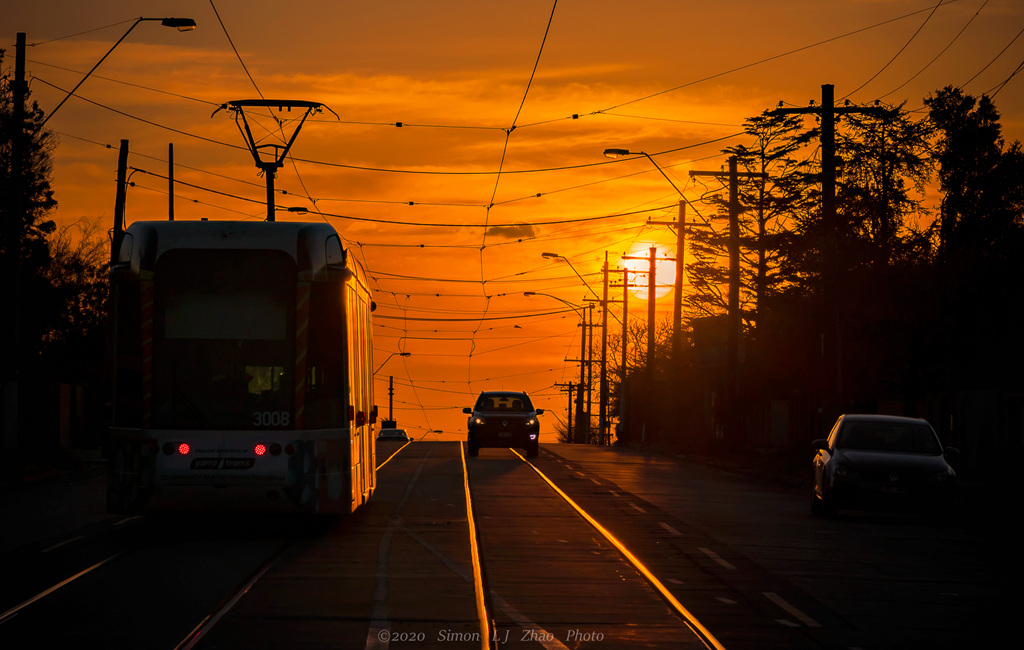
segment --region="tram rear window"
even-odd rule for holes
[[[164,337],[174,339],[284,340],[287,335],[287,270],[246,258],[254,255],[248,251],[181,251],[169,253],[166,260],[161,259],[159,283],[163,291]]]
[[[152,424],[159,428],[206,428],[225,429],[290,428],[294,426],[294,318],[297,275],[294,259],[281,251],[225,250],[174,250],[161,255],[155,270]]]

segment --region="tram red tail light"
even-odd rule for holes
[[[254,453],[258,456],[264,456],[267,452],[267,446],[262,443],[257,443],[254,448]]]
[[[163,453],[168,456],[174,455],[176,453],[183,455],[188,455],[191,450],[189,443],[179,442],[169,442],[164,443],[162,447]]]

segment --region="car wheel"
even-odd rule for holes
[[[819,506],[821,510],[821,516],[828,518],[832,518],[836,517],[838,513],[838,509],[831,497],[829,497],[827,492],[823,491]]]
[[[539,453],[539,443],[535,441],[526,447],[526,458],[537,458]]]
[[[469,456],[473,457],[477,457],[479,453],[479,446],[471,442],[468,445],[468,450]]]
[[[814,516],[820,517],[824,517],[824,509],[821,501],[816,494],[812,492],[811,503],[811,511]]]

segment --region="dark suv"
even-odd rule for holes
[[[464,408],[463,412],[470,415],[468,422],[468,446],[470,456],[477,456],[481,447],[512,447],[525,449],[527,458],[534,458],[538,456],[539,434],[539,425],[538,416],[543,413],[543,409],[535,409],[526,393],[507,391],[485,391],[480,394],[474,408]]]

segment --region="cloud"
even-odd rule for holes
[[[487,229],[487,236],[505,239],[522,239],[534,237],[537,231],[534,226],[530,224],[517,224],[510,226],[505,226],[491,227]]]

